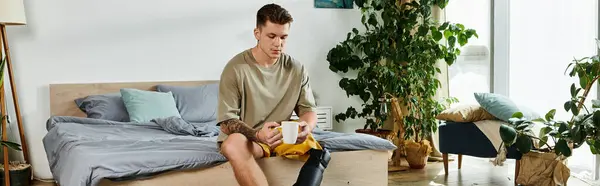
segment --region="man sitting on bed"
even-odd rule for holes
[[[297,144],[304,142],[311,131],[315,128],[317,119],[315,111],[316,107],[310,86],[306,69],[302,64],[283,52],[292,19],[291,15],[283,8],[274,4],[268,4],[258,10],[256,27],[254,31],[254,35],[258,42],[254,47],[243,51],[232,58],[226,65],[221,74],[219,89],[218,123],[221,129],[218,142],[221,153],[228,159],[232,166],[236,179],[240,185],[267,185],[267,179],[255,160],[271,153],[273,149],[282,143],[282,134],[272,128],[279,126],[279,122],[289,120],[294,110],[298,115],[301,129],[298,135]]]

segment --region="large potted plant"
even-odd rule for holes
[[[436,75],[442,71],[438,68],[438,61],[443,60],[449,65],[453,64],[460,53],[459,47],[464,46],[470,38],[478,36],[474,29],[467,29],[463,24],[453,24],[448,22],[438,23],[432,17],[432,9],[436,7],[445,8],[448,0],[422,0],[418,1],[396,0],[356,0],[356,4],[360,7],[365,31],[361,32],[355,27],[347,35],[346,39],[330,50],[327,57],[331,71],[342,74],[353,74],[344,77],[339,81],[339,85],[346,93],[348,97],[357,96],[363,101],[362,109],[358,110],[353,107],[348,107],[346,111],[335,115],[336,122],[343,121],[350,118],[366,118],[363,130],[377,131],[389,117],[387,109],[391,99],[398,102],[403,109],[402,118],[397,118],[402,122],[404,134],[400,134],[406,139],[406,151],[410,163],[412,168],[423,168],[427,160],[431,147],[427,139],[431,133],[437,131],[437,123],[435,117],[444,109],[444,105],[434,97],[441,84]]]
[[[530,166],[538,168],[527,168],[534,171],[529,171],[526,176],[533,175],[543,179],[517,179],[516,181],[521,184],[556,184],[565,185],[570,173],[568,168],[564,165],[564,161],[573,154],[573,149],[577,149],[585,143],[589,146],[591,153],[596,154],[600,154],[600,109],[600,101],[595,99],[591,100],[591,107],[587,101],[588,95],[591,91],[596,91],[591,88],[595,85],[600,77],[600,57],[596,55],[575,60],[567,66],[565,72],[569,72],[569,77],[577,77],[579,83],[573,83],[568,89],[571,96],[562,106],[566,111],[572,114],[569,120],[559,120],[555,119],[556,109],[552,109],[545,114],[544,118],[532,119],[524,118],[522,113],[518,112],[514,114],[507,125],[502,125],[499,131],[504,144],[503,148],[513,145],[528,158],[536,158],[533,163],[520,166]],[[538,166],[535,162],[539,162],[539,164],[556,164],[556,167],[549,167],[551,170]],[[542,126],[538,134],[534,133],[533,128],[537,123]],[[500,148],[499,156],[505,156],[505,151]],[[544,157],[550,157],[545,160],[540,159]]]
[[[10,161],[9,166],[8,164],[9,170],[9,176],[11,186],[26,186],[31,185],[31,175],[32,177],[31,165],[27,163],[19,161]],[[0,143],[0,152],[5,152],[3,147],[7,147],[14,150],[21,151],[20,145],[16,143],[2,140]],[[4,71],[6,64],[6,59],[2,58],[0,61],[0,86],[2,86],[4,81]],[[4,175],[5,168],[4,164],[0,162],[0,186],[5,186],[5,173]],[[5,113],[0,112],[0,122],[6,122],[8,126],[10,122],[8,115]],[[10,158],[8,157],[2,157],[5,158]],[[5,105],[0,105],[1,106]]]

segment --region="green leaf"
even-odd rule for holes
[[[540,138],[544,136],[553,130],[552,127],[548,126],[545,126],[547,127],[542,127],[544,128],[540,129],[540,133],[539,136]]]
[[[441,32],[437,31],[433,31],[432,34],[433,37],[435,41],[438,41],[442,39],[442,37],[443,37]]]
[[[460,46],[465,46],[463,45],[467,44],[468,41],[467,40],[466,35],[462,34],[458,35],[458,44],[459,42]]]
[[[593,113],[592,122],[595,125],[593,126],[600,127],[600,111],[596,111]]]
[[[571,108],[571,104],[572,106],[571,101],[568,101],[564,103],[564,107],[565,111],[567,111],[568,112]]]
[[[447,39],[451,36],[453,35],[452,31],[448,30],[445,30],[444,33],[444,37]]]
[[[365,0],[354,0],[355,4],[359,7],[362,8],[366,7],[363,5],[365,4]]]
[[[584,141],[586,136],[585,131],[582,131],[580,126],[576,126],[570,131],[571,133],[572,141],[576,144],[580,144]]]
[[[529,137],[525,135],[521,135],[517,137],[516,146],[518,150],[522,153],[528,153],[532,148],[533,142],[530,137]]]
[[[524,116],[522,112],[515,112],[514,114],[513,112],[512,118],[523,118]]]
[[[376,20],[375,14],[371,14],[368,20],[368,23],[373,26],[377,25],[378,23],[377,18]]]
[[[2,86],[4,82],[4,70],[7,62],[6,59],[2,59],[0,65],[0,86]]]
[[[6,146],[14,150],[20,151],[23,149],[21,149],[19,144],[13,142],[5,141],[0,141],[0,144],[4,146]]]
[[[545,115],[545,119],[548,121],[549,121],[553,120],[556,112],[556,109],[552,109]]]
[[[517,134],[517,133],[515,129],[509,126],[505,125],[501,125],[499,130],[502,141],[508,146],[512,145],[515,141]]]
[[[575,115],[579,115],[579,110],[577,106],[575,101],[572,101],[571,104],[571,110],[574,116]]]
[[[456,37],[454,36],[450,36],[448,39],[448,43],[451,48],[453,48],[455,45],[456,41]]]
[[[598,154],[598,150],[600,149],[596,149],[595,144],[595,140],[591,139],[593,140],[586,140],[586,142],[588,145],[592,154]]]
[[[524,121],[520,118],[512,117],[508,119],[508,123],[509,123],[515,126],[523,122]]]
[[[539,139],[541,139],[538,143],[539,148],[540,147],[544,146],[544,144],[546,144],[548,140],[548,136],[544,136]]]
[[[560,122],[556,123],[559,125],[558,133],[562,133],[568,130],[569,128],[568,124],[564,122]]]
[[[361,94],[360,93],[360,98],[364,101],[362,102],[367,102],[369,100],[370,96],[370,94],[366,92],[365,92]]]
[[[537,118],[531,121],[536,122],[542,122],[543,123],[547,121],[542,118]]]
[[[571,156],[571,150],[568,145],[565,139],[559,139],[555,146],[555,150],[557,155],[561,155],[561,154],[567,157]]]
[[[522,124],[517,126],[516,129],[517,130],[523,130],[530,126],[531,125],[526,124],[528,123],[524,123]]]
[[[580,80],[580,86],[583,87],[587,87],[588,81],[587,77],[581,77]]]
[[[443,30],[447,29],[447,28],[449,24],[449,22],[445,22],[437,29],[439,30]]]
[[[424,26],[420,26],[422,27],[419,27],[418,31],[419,35],[423,36],[427,34],[429,30],[428,27]]]
[[[355,28],[353,28],[352,31],[355,35],[358,35],[359,31]]]
[[[593,145],[594,147],[597,151],[597,153],[600,153],[600,141],[596,140],[595,139],[595,143]]]
[[[571,96],[571,97],[575,97],[576,93],[575,90],[576,92],[576,88],[574,83],[573,83],[570,88]]]

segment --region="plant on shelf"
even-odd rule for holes
[[[437,7],[443,9],[448,4],[448,0],[422,0],[418,1],[396,0],[356,0],[356,5],[361,8],[362,16],[361,22],[366,30],[361,33],[357,28],[353,28],[347,35],[346,39],[330,50],[327,56],[330,70],[337,73],[348,73],[353,70],[355,77],[343,77],[338,84],[345,91],[347,96],[358,96],[363,102],[361,111],[349,106],[345,111],[334,116],[337,122],[348,119],[365,118],[366,122],[363,129],[378,130],[388,118],[387,107],[391,100],[396,100],[403,106],[401,121],[404,127],[405,133],[403,137],[409,142],[408,146],[415,146],[426,161],[431,147],[426,139],[431,133],[437,131],[437,123],[435,118],[444,108],[443,104],[434,97],[441,83],[436,77],[436,73],[441,73],[437,63],[442,59],[449,65],[453,64],[460,53],[460,47],[464,46],[473,37],[477,37],[476,30],[468,29],[462,24],[453,24],[448,22],[438,23],[432,17],[432,8]],[[426,162],[415,162],[412,167],[422,168]]]
[[[11,161],[8,166],[9,170],[10,181],[11,185],[30,185],[31,175],[31,165],[24,162],[16,161]],[[10,141],[1,140],[0,143],[1,146],[0,151],[4,156],[4,147],[14,150],[21,151],[21,145]],[[4,71],[6,64],[6,59],[1,57],[0,64],[0,88],[4,83]],[[5,176],[4,172],[5,168],[4,163],[0,163],[0,185],[6,185],[4,180]],[[10,120],[7,113],[3,112],[0,112],[0,122],[6,122],[6,126],[10,125]],[[6,100],[0,100],[0,103],[4,103]],[[8,131],[3,132],[6,136]],[[0,105],[0,106],[4,107],[4,105]],[[5,158],[10,158],[8,157],[2,157]],[[2,109],[3,111],[6,109]]]
[[[586,57],[579,59],[575,59],[566,68],[565,73],[569,71],[569,77],[577,77],[579,83],[573,83],[569,88],[571,98],[563,104],[565,111],[572,114],[568,121],[564,121],[555,119],[556,109],[552,109],[546,113],[544,118],[524,118],[522,113],[518,112],[514,113],[507,125],[502,125],[499,131],[505,148],[514,145],[518,151],[524,154],[531,153],[553,153],[561,161],[566,159],[572,155],[574,149],[580,148],[585,142],[589,147],[592,154],[600,154],[600,109],[600,101],[595,99],[591,100],[591,107],[586,106],[588,96],[591,91],[596,91],[591,88],[595,85],[600,77],[600,56],[596,55],[591,57]],[[541,123],[542,127],[537,135],[531,130],[537,123]]]

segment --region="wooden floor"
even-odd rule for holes
[[[514,186],[514,176],[515,160],[508,160],[504,166],[495,166],[490,163],[489,159],[481,158],[476,158],[467,156],[463,156],[462,168],[459,171],[457,161],[453,161],[449,162],[449,173],[445,177],[443,163],[441,162],[429,162],[425,169],[419,170],[411,170],[391,173],[389,174],[388,185],[393,186],[427,186],[431,185],[460,186],[484,185],[503,186]],[[572,176],[568,181],[567,185],[584,186],[590,185]],[[453,159],[457,159],[455,155]]]
[[[443,162],[429,162],[425,169],[417,170],[410,170],[391,173],[389,174],[388,185],[393,186],[424,186],[435,185],[458,186],[468,186],[477,185],[486,186],[490,185],[499,186],[513,186],[514,170],[514,160],[508,160],[504,166],[493,166],[488,159],[463,156],[462,168],[459,170],[457,166],[457,161],[453,161],[449,162],[449,172],[448,176],[444,176]],[[568,185],[581,186],[591,185],[571,176],[568,181]],[[54,184],[52,183],[35,182],[34,186],[54,186]]]

